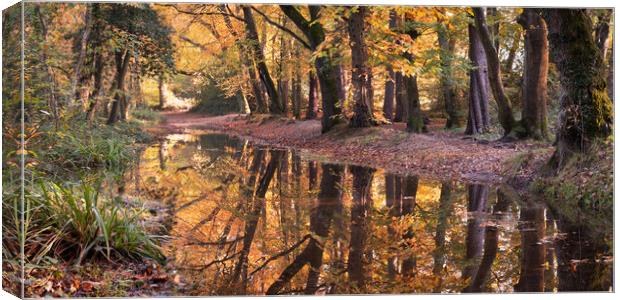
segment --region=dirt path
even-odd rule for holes
[[[220,116],[212,116],[183,112],[163,112],[164,121],[157,126],[147,130],[161,136],[172,133],[198,133],[212,131],[225,133],[247,138],[257,143],[298,149],[306,157],[323,161],[338,161],[385,169],[393,173],[418,175],[443,180],[460,180],[470,182],[497,183],[516,178],[520,181],[527,180],[538,166],[548,158],[552,151],[551,146],[524,142],[510,143],[476,141],[459,134],[438,129],[431,123],[431,132],[426,134],[410,134],[404,131],[404,124],[386,125],[372,128],[352,129],[342,125],[324,135],[320,134],[320,120],[298,121],[265,116],[254,116],[250,118],[235,114]]]

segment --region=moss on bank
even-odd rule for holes
[[[574,155],[559,173],[553,176],[537,178],[531,185],[532,190],[542,195],[544,201],[555,211],[560,214],[571,223],[583,225],[590,229],[592,234],[598,237],[603,238],[611,243],[612,237],[610,228],[613,228],[613,140],[595,142],[589,155]]]

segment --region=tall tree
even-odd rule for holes
[[[112,104],[107,122],[107,124],[112,124],[120,120],[125,120],[123,112],[127,103],[125,92],[125,80],[128,69],[131,56],[129,50],[116,50],[114,54],[115,60],[115,73]]]
[[[246,49],[250,46],[244,42],[242,37],[235,29],[228,13],[225,4],[218,5],[218,9],[222,16],[228,32],[233,36],[238,49],[239,49],[239,57],[243,67],[243,76],[248,78],[252,96],[256,104],[256,110],[259,112],[267,112],[267,107],[260,88],[260,83],[256,76],[256,71],[252,63],[252,58],[247,54],[251,52]],[[244,113],[250,113],[249,102],[245,96],[241,112]]]
[[[308,108],[307,106],[306,114],[305,119],[314,119],[317,117],[318,109],[318,81],[316,75],[312,72],[310,72],[308,82],[309,80]]]
[[[317,56],[314,63],[320,87],[323,112],[322,121],[322,132],[324,133],[330,130],[342,117],[339,105],[336,71],[336,67],[329,53],[325,53]],[[296,7],[289,5],[280,5],[281,10],[291,19],[296,26],[304,35],[309,42],[307,44],[312,52],[319,50],[319,46],[325,41],[325,30],[323,26],[319,21],[322,6],[308,6],[309,16],[308,20]]]
[[[461,122],[459,115],[458,103],[456,85],[453,70],[453,61],[455,54],[455,46],[456,40],[446,24],[440,21],[437,28],[438,42],[440,50],[440,62],[441,66],[440,75],[440,84],[447,117],[445,127],[449,129],[459,127]]]
[[[262,81],[270,100],[269,103],[269,107],[270,113],[277,114],[283,113],[283,110],[281,100],[275,85],[267,67],[264,52],[260,42],[255,22],[253,16],[251,7],[247,5],[243,5],[242,7],[244,18],[244,22],[246,30],[246,38],[248,39],[250,52],[255,60],[256,68],[258,69],[261,81]]]
[[[350,125],[353,127],[369,127],[377,123],[373,119],[371,109],[368,104],[371,100],[366,98],[369,96],[367,92],[368,90],[369,71],[368,64],[368,52],[365,39],[365,19],[368,8],[365,6],[359,6],[351,8],[352,12],[347,21],[347,26],[349,37],[351,51],[352,69],[352,80],[354,107]]]
[[[111,41],[114,47],[114,57],[116,68],[114,85],[112,89],[113,95],[113,100],[107,123],[112,124],[120,120],[126,120],[130,100],[125,89],[125,80],[131,57],[135,57],[140,60],[141,73],[156,76],[162,73],[169,72],[173,69],[172,46],[170,39],[171,29],[165,25],[155,10],[146,5],[135,6],[128,4],[105,4],[103,13],[106,23],[113,28],[114,34]]]
[[[551,58],[560,74],[560,113],[559,125],[556,136],[557,142],[556,150],[550,162],[552,166],[558,169],[562,168],[573,154],[587,152],[595,140],[607,138],[612,132],[613,113],[612,104],[607,94],[603,60],[592,35],[592,24],[585,10],[579,9],[545,9],[542,14],[548,26]]]
[[[486,23],[486,18],[484,8],[480,7],[474,7],[472,9],[474,13],[475,25],[481,40],[487,60],[488,66],[488,73],[491,89],[498,107],[498,119],[504,131],[504,136],[511,134],[513,129],[515,129],[516,122],[513,115],[511,104],[505,93],[502,80],[498,52],[494,44],[493,38]]]
[[[421,111],[417,79],[417,74],[408,74],[403,77],[403,82],[406,90],[407,106],[407,131],[411,132],[420,133],[427,130],[423,120]],[[406,35],[414,42],[421,34],[415,27],[415,22],[411,16],[407,15],[405,18],[405,23],[402,29],[402,33]],[[402,55],[408,60],[409,63],[413,65],[415,58],[414,54],[409,50]]]
[[[547,90],[548,56],[547,27],[545,22],[535,9],[525,8],[523,12],[518,18],[517,22],[522,26],[525,32],[525,54],[523,79],[522,120],[520,121],[525,131],[522,135],[536,139],[545,139],[548,137],[547,120]]]

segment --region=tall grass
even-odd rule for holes
[[[25,213],[24,232],[20,232],[18,195],[12,196],[5,193],[5,201],[3,201],[3,224],[4,238],[3,249],[6,258],[15,257],[19,254],[19,241],[23,238],[25,246],[25,258],[28,263],[38,264],[46,257],[50,256],[72,261],[78,265],[86,258],[103,258],[109,260],[137,259],[148,257],[161,262],[165,259],[157,243],[157,238],[149,234],[142,224],[143,210],[128,207],[118,199],[101,197],[98,186],[82,183],[76,187],[64,186],[48,182],[40,182],[38,186],[25,194]]]
[[[74,128],[48,132],[44,144],[46,149],[40,149],[40,160],[42,164],[39,168],[46,173],[51,174],[65,171],[87,171],[95,169],[104,169],[120,175],[136,156],[136,143],[147,142],[153,137],[142,132],[137,123],[128,122],[112,126],[103,125],[97,126],[79,125]]]

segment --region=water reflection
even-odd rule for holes
[[[498,292],[547,292],[571,290],[609,290],[611,285],[611,263],[600,258],[611,251],[594,240],[589,240],[583,228],[574,227],[556,217],[539,201],[524,199],[506,187],[432,181],[414,176],[401,176],[370,168],[312,161],[295,151],[254,146],[226,135],[209,134],[200,136],[176,136],[145,150],[138,169],[133,170],[134,192],[166,201],[174,207],[174,224],[165,247],[172,264],[179,270],[195,295],[266,294],[332,294]]]

